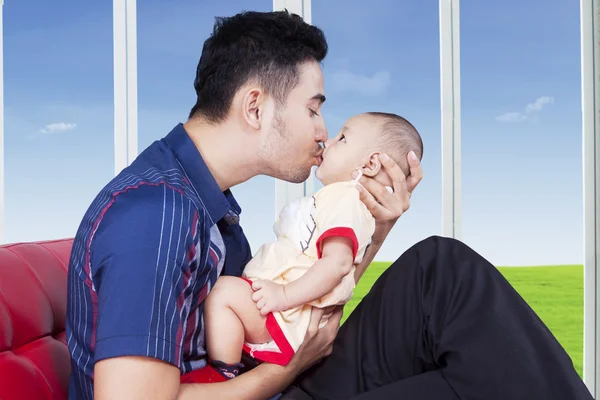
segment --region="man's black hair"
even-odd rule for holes
[[[290,91],[298,84],[299,78],[298,64],[308,61],[320,62],[327,56],[328,46],[323,31],[303,21],[300,16],[284,11],[275,12],[243,12],[231,17],[217,17],[211,36],[205,41],[197,68],[194,86],[197,96],[197,100],[188,117],[200,116],[212,123],[220,122],[228,115],[233,97],[240,87],[254,79],[269,94],[273,96],[278,106],[284,104]]]

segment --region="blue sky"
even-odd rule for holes
[[[461,11],[461,61],[463,152],[463,240],[496,265],[532,265],[582,262],[582,213],[579,3],[570,1],[508,0],[501,3],[464,2]],[[72,237],[90,201],[113,173],[112,2],[25,0],[6,0],[4,5],[6,242]],[[423,164],[425,179],[414,194],[411,209],[400,220],[376,259],[394,261],[407,247],[428,236],[441,233],[440,118],[438,2],[411,0],[334,1],[312,0],[312,23],[324,29],[331,48],[323,67],[328,100],[323,113],[332,136],[350,115],[368,110],[397,112],[414,122],[426,142]],[[139,109],[139,150],[165,135],[177,123],[184,120],[194,100],[193,79],[202,44],[212,28],[214,16],[231,15],[243,9],[271,10],[271,0],[200,1],[186,0],[170,1],[146,0],[138,3]],[[254,250],[273,237],[275,185],[271,178],[259,177],[233,189],[243,208],[242,222]]]

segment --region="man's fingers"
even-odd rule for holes
[[[373,213],[377,208],[379,205],[378,203],[372,194],[363,187],[359,185],[357,185],[357,187],[359,191],[359,197],[363,202],[367,208],[367,209]]]
[[[313,307],[312,309],[311,316],[309,324],[309,326],[314,326],[318,328],[318,326],[322,317],[324,313],[323,309],[317,307]]]
[[[324,310],[319,308],[313,307],[312,310],[308,328],[307,331],[306,336],[311,337],[313,337],[318,331],[320,322],[324,312]]]
[[[336,310],[340,307],[336,305],[331,305],[333,306],[328,306],[324,308],[323,309],[323,315],[330,315]]]
[[[406,177],[404,173],[394,160],[384,153],[382,153],[379,157],[382,165],[389,175],[393,182],[393,186],[394,192],[398,192],[399,190],[403,190],[406,185]]]
[[[411,151],[408,156],[408,160],[410,175],[406,178],[407,184],[407,190],[411,193],[421,181],[423,177],[423,173],[420,162],[415,153]]]
[[[343,313],[343,307],[339,307],[334,311],[333,311],[327,322],[326,326],[322,330],[326,340],[327,344],[325,351],[325,356],[329,356],[333,349],[333,344],[334,342],[340,327],[340,323]]]
[[[380,218],[386,210],[382,205],[378,203],[378,202],[372,194],[365,189],[359,186],[357,186],[359,189],[359,194],[360,200],[364,203],[367,208],[376,219]]]
[[[339,306],[334,310],[328,320],[327,326],[332,326],[337,331],[339,328],[341,319],[343,315],[343,307]]]
[[[392,199],[392,195],[385,188],[385,187],[374,179],[364,176],[362,176],[359,181],[360,185],[375,198],[376,202],[383,204],[387,203]]]

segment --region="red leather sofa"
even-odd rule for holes
[[[0,400],[58,400],[67,398],[68,383],[70,372],[70,361],[65,330],[67,287],[67,275],[72,239],[13,244],[0,246]],[[214,370],[207,368],[182,376],[182,382],[210,382],[224,380]]]

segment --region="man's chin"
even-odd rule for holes
[[[275,178],[291,183],[296,183],[294,184],[304,183],[310,176],[310,174],[311,170],[309,169],[306,171],[301,171],[303,172],[296,171],[292,171]]]

